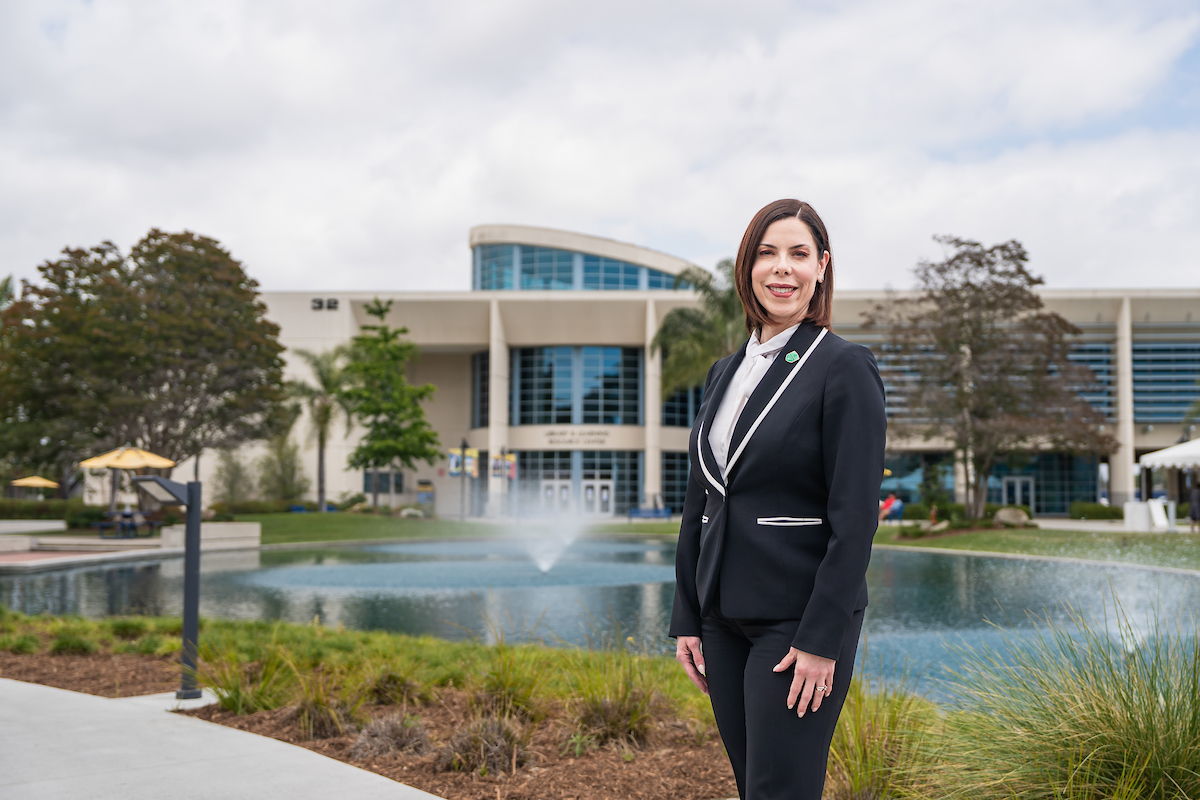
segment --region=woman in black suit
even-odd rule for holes
[[[690,472],[677,553],[677,587],[669,635],[677,638],[677,657],[695,684],[709,697],[743,800],[821,798],[831,739],[850,681],[867,597],[865,576],[877,523],[879,491],[884,469],[885,421],[883,387],[872,351],[830,334],[833,264],[826,227],[810,205],[794,200],[779,200],[760,210],[748,227],[738,252],[735,280],[751,338],[738,352],[713,364],[690,441]]]

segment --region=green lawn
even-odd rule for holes
[[[898,538],[898,527],[881,526],[875,537],[875,543],[920,548],[934,548],[1076,558],[1106,562],[1200,569],[1200,536],[1183,533],[1137,533],[1109,532],[1099,533],[1043,529],[992,529],[913,539]]]
[[[492,535],[500,530],[495,524],[453,520],[423,520],[348,513],[281,513],[277,514],[240,515],[235,518],[239,521],[252,521],[262,523],[262,544],[337,542],[376,539],[465,537]],[[616,523],[596,525],[588,529],[590,534],[677,535],[678,522],[638,521],[633,523]]]

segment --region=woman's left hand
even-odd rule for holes
[[[835,661],[801,651],[793,647],[779,664],[774,667],[773,672],[782,672],[794,663],[794,675],[787,699],[787,708],[797,707],[798,716],[802,718],[810,706],[813,712],[818,710],[825,696],[832,692]]]

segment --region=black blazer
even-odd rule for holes
[[[806,322],[796,330],[745,404],[731,437],[728,479],[724,481],[708,442],[709,428],[732,377],[744,357],[747,346],[713,365],[706,381],[704,397],[689,441],[690,471],[677,552],[677,586],[669,636],[700,636],[702,618],[718,613],[733,619],[800,620],[793,644],[800,651],[835,659],[853,614],[867,605],[865,574],[878,521],[878,496],[883,476],[886,423],[883,386],[872,352]]]

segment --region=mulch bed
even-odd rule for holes
[[[29,682],[110,698],[152,694],[175,690],[180,687],[181,673],[179,662],[175,659],[133,654],[51,655],[17,655],[0,650],[0,677]]]
[[[396,754],[354,762],[348,755],[357,735],[311,740],[305,737],[291,708],[238,716],[212,705],[181,713],[288,742],[452,800],[613,800],[638,797],[647,800],[713,800],[738,796],[732,773],[715,729],[698,733],[685,723],[664,718],[655,727],[648,742],[638,749],[610,744],[575,758],[563,751],[571,732],[564,707],[549,706],[547,718],[534,727],[528,746],[528,762],[514,772],[483,777],[476,773],[434,771],[435,754],[418,755]],[[154,656],[97,654],[88,656],[0,654],[0,676],[110,697],[155,693],[179,687],[179,662]],[[469,695],[459,689],[439,689],[433,701],[419,707],[366,707],[372,718],[406,712],[418,715],[436,748],[466,724],[472,713]]]

